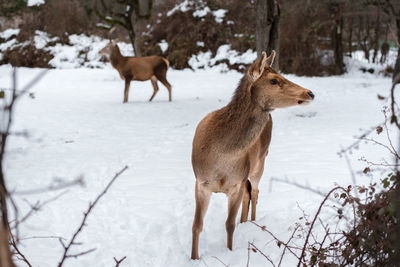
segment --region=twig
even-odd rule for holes
[[[254,248],[252,249],[254,252],[257,251],[264,257],[275,267],[276,267],[276,266],[272,260],[259,249],[251,242],[248,243]]]
[[[119,260],[118,261],[115,257],[113,258],[116,264],[115,267],[119,267],[119,265],[128,257],[126,256],[125,256]]]
[[[316,189],[311,188],[308,186],[306,186],[299,184],[298,183],[273,177],[273,178],[270,179],[270,192],[272,189],[272,182],[274,182],[274,181],[283,183],[295,186],[302,189],[307,190],[319,195],[324,196],[326,194]]]
[[[32,267],[31,263],[28,260],[25,256],[19,249],[16,241],[11,231],[10,230],[9,236],[10,236],[9,240],[10,244],[14,249],[16,254],[20,256],[21,260],[25,262],[29,267]]]
[[[24,240],[37,239],[56,239],[67,240],[63,237],[59,236],[31,236],[33,237],[28,237],[20,238],[20,240]]]
[[[281,244],[285,244],[284,242],[279,239],[270,231],[264,226],[260,226],[260,225],[253,221],[250,222],[255,225],[263,231],[264,231],[271,235],[275,240],[276,241],[280,243]],[[288,251],[292,253],[297,259],[300,259],[298,255],[294,252],[292,250],[293,247],[287,245],[287,247]]]
[[[355,175],[349,159],[347,155],[347,153],[343,153],[345,160],[349,170],[350,174],[353,184],[354,187],[357,183],[356,181],[356,177]],[[356,190],[356,194],[358,197],[358,193]]]
[[[372,127],[368,130],[363,133],[363,134],[356,138],[356,141],[354,142],[350,145],[345,148],[340,150],[338,153],[339,156],[341,156],[348,151],[352,150],[353,148],[357,148],[362,141],[368,136],[375,131],[377,127],[380,127],[384,125],[384,123],[379,123],[379,124],[373,127]]]
[[[71,246],[76,245],[75,240],[86,224],[86,219],[100,199],[104,196],[113,183],[122,173],[128,169],[128,165],[123,168],[117,173],[115,175],[100,194],[97,196],[93,203],[89,204],[89,206],[87,210],[84,214],[82,221],[78,228],[74,233],[69,243],[66,246],[60,239],[60,242],[64,248],[64,252],[60,261],[57,267],[61,267],[67,258],[72,257],[70,256],[75,257],[79,256],[92,252],[93,250],[86,251],[84,254],[70,255],[68,253],[71,247]]]
[[[400,123],[398,120],[397,115],[396,117],[395,104],[396,104],[394,92],[395,90],[396,84],[400,82],[400,73],[395,77],[394,77],[391,89],[391,110],[392,114],[391,119],[391,123],[394,123],[400,131]]]
[[[126,256],[125,256],[119,260],[118,261],[115,257],[113,258],[116,263],[115,267],[119,267],[119,265],[128,257]]]
[[[13,222],[15,223],[13,227],[14,228],[18,228],[18,225],[22,223],[28,219],[29,217],[33,215],[33,213],[38,211],[46,205],[51,202],[55,201],[68,192],[68,190],[62,192],[54,197],[44,201],[45,202],[40,203],[39,201],[32,205],[33,204],[27,203],[29,204],[31,208],[29,212],[27,212],[19,221],[18,218]],[[17,239],[18,241],[18,238]]]
[[[248,249],[247,262],[246,267],[249,267],[250,259],[250,242],[248,242]]]
[[[35,194],[52,191],[56,191],[60,190],[77,185],[83,186],[84,184],[84,182],[83,177],[78,177],[72,181],[60,183],[56,185],[50,185],[46,187],[33,189],[29,190],[17,191],[11,193],[14,195],[26,195]]]
[[[96,248],[91,248],[93,249],[90,249],[86,251],[81,252],[76,254],[72,254],[66,255],[66,258],[76,258],[80,256],[88,254],[96,250]],[[77,244],[76,242],[75,244]]]
[[[226,267],[230,266],[226,264],[221,260],[217,257],[215,256],[211,256],[217,260]]]
[[[294,237],[295,233],[296,233],[298,228],[300,227],[298,226],[296,226],[295,229],[294,229],[292,234],[288,240],[284,245],[283,243],[284,247],[284,248],[279,261],[278,266],[281,266],[281,263],[285,254],[286,250],[288,247],[288,245]]]

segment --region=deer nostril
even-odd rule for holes
[[[306,93],[312,98],[310,99],[314,99],[315,95],[310,91]]]

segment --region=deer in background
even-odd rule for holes
[[[130,84],[132,80],[141,81],[145,81],[150,80],[152,84],[154,91],[149,101],[152,101],[159,89],[157,83],[159,81],[168,89],[170,102],[172,99],[171,90],[171,86],[166,78],[166,73],[170,63],[166,58],[159,56],[135,57],[126,57],[122,55],[116,42],[111,39],[111,35],[115,28],[115,27],[110,30],[109,35],[110,42],[105,47],[99,51],[99,54],[104,55],[109,55],[110,61],[113,67],[118,71],[121,78],[125,81],[125,85],[123,103],[127,103],[128,99]]]
[[[228,105],[207,115],[198,125],[194,137],[192,151],[192,164],[196,179],[195,190],[196,207],[192,229],[192,246],[191,259],[199,259],[198,248],[200,233],[203,227],[203,221],[209,202],[211,194],[221,192],[226,194],[228,198],[228,216],[226,221],[227,241],[227,247],[232,251],[233,234],[235,227],[236,215],[242,202],[241,222],[247,221],[251,201],[251,220],[256,220],[256,208],[258,197],[258,185],[264,169],[264,160],[267,155],[271,138],[272,124],[272,118],[270,114],[274,109],[306,104],[313,100],[314,95],[311,91],[289,81],[280,75],[271,68],[275,55],[275,50],[271,54],[268,58],[265,52],[247,70]]]

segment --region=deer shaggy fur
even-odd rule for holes
[[[247,222],[250,202],[252,207],[251,214],[251,220],[256,220],[256,208],[259,190],[258,185],[264,169],[264,160],[268,153],[268,148],[271,140],[272,122],[271,113],[274,109],[306,104],[314,98],[313,92],[287,80],[271,68],[275,55],[273,50],[271,55],[267,57],[265,51],[248,69],[238,86],[230,103],[224,107],[207,115],[198,125],[194,137],[192,151],[192,165],[196,177],[195,192],[196,207],[192,230],[192,259],[199,259],[198,248],[200,233],[203,227],[203,220],[208,206],[211,193],[216,192],[221,192],[226,194],[228,198],[228,217],[226,221],[227,241],[227,246],[231,251],[236,218],[241,202],[242,206],[241,222]]]

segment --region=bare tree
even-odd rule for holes
[[[129,38],[131,42],[135,55],[135,56],[140,57],[142,56],[141,47],[141,40],[140,35],[138,32],[138,25],[150,17],[151,13],[152,0],[122,0],[110,1],[106,2],[106,0],[96,0],[93,9],[99,18],[109,25],[109,28],[116,25],[120,26],[125,29],[128,33]]]
[[[280,9],[279,3],[275,0],[256,0],[256,44],[257,54],[259,58],[262,52],[266,51],[268,55],[273,50],[277,51],[273,66],[275,69],[279,69],[279,31]]]

